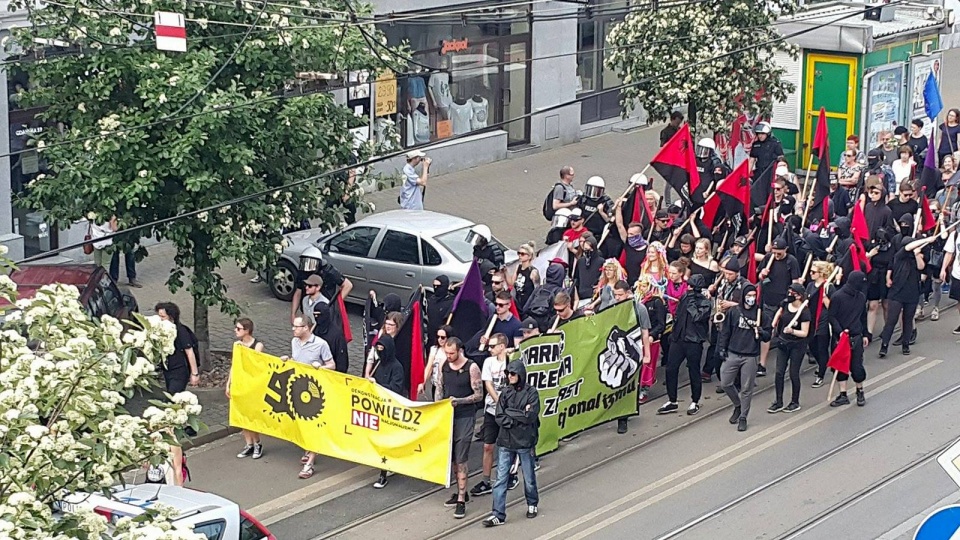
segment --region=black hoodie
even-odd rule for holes
[[[376,347],[378,354],[378,360],[373,377],[378,385],[400,395],[404,395],[404,371],[402,366],[396,356],[396,350],[394,339],[390,336],[385,334],[378,339]]]
[[[710,317],[712,309],[710,300],[702,293],[706,285],[703,275],[695,274],[688,281],[689,288],[680,298],[676,311],[673,330],[670,335],[671,342],[690,342],[694,343],[708,341]]]
[[[830,303],[829,318],[834,335],[838,335],[844,330],[848,330],[851,338],[864,336],[866,325],[866,298],[864,291],[866,279],[864,273],[859,271],[854,271],[848,277],[844,285],[830,296]]]
[[[497,404],[495,419],[500,428],[497,444],[501,447],[512,449],[527,449],[536,447],[538,437],[540,401],[538,391],[534,387],[527,384],[526,377],[526,368],[521,360],[512,360],[507,367],[507,373],[518,373],[518,381],[516,385],[507,384],[500,394]]]
[[[440,283],[440,287],[436,287],[432,295],[427,300],[428,334],[432,339],[436,334],[439,327],[445,324],[446,320],[450,313],[455,296],[450,293],[449,288],[450,282],[449,277],[445,275],[440,275],[434,279]]]
[[[756,291],[756,286],[748,283],[742,289],[739,305],[728,310],[720,331],[717,347],[723,357],[727,352],[749,357],[754,357],[760,355],[760,342],[769,340],[771,322],[768,316],[761,314],[759,337],[756,328],[758,314],[760,310],[756,301],[753,306],[748,308],[745,303],[745,298],[748,293]]]
[[[347,343],[342,329],[337,322],[333,320],[331,308],[329,304],[323,303],[318,303],[314,305],[313,314],[315,324],[312,334],[325,340],[329,345],[335,364],[336,371],[343,373],[347,373],[349,366],[349,361]]]

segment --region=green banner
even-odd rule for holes
[[[541,422],[537,449],[538,455],[555,450],[561,438],[609,421],[638,412],[637,394],[642,352],[636,315],[631,302],[623,302],[591,316],[576,319],[560,327],[556,332],[525,340],[520,346],[519,354],[523,359],[527,369],[527,382],[538,389],[541,402]]]

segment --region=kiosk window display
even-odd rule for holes
[[[398,75],[398,110],[391,118],[399,128],[405,146],[412,146],[478,131],[529,111],[529,97],[525,53],[529,48],[529,22],[466,25],[458,24],[399,24],[381,27],[391,45],[407,44],[413,50],[414,72]],[[527,142],[525,123],[521,128],[510,128],[509,143],[514,144]],[[523,60],[517,60],[517,50],[524,52]]]

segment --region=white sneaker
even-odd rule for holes
[[[931,321],[938,321],[940,317],[939,310],[937,307],[934,307],[931,313],[930,318]]]

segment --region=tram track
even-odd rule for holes
[[[655,540],[668,540],[674,538],[771,489],[782,484],[794,477],[822,464],[829,459],[923,410],[960,391],[959,383],[877,425],[841,443],[775,478],[756,487],[734,499],[703,514],[660,536]],[[796,538],[841,511],[853,505],[900,478],[911,471],[934,459],[956,441],[952,440],[910,462],[906,467],[879,480],[851,495],[839,503],[805,521],[777,537],[780,540],[790,540]]]

